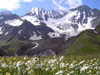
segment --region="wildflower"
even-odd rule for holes
[[[80,62],[79,65],[83,64],[84,62],[85,64],[85,60],[84,60]]]
[[[0,72],[2,72],[2,69],[0,69]]]
[[[58,71],[56,74],[56,75],[63,74],[65,72],[63,71]]]
[[[24,60],[27,60],[29,58],[26,56],[25,55]]]
[[[83,66],[80,70],[80,71],[84,71],[90,68],[89,67],[89,66]]]
[[[17,60],[16,59],[16,57],[13,57],[13,61]]]
[[[70,66],[70,68],[74,68],[76,65],[73,63],[71,63]]]
[[[2,63],[1,67],[5,68],[9,66],[5,63]]]
[[[30,75],[35,75],[34,71],[32,69],[27,73]]]
[[[68,75],[70,75],[74,73],[74,71],[72,71],[67,74]]]
[[[47,71],[51,69],[49,68],[44,69]]]
[[[29,65],[34,64],[29,60],[24,64]]]
[[[38,66],[38,68],[42,68],[43,64],[36,65]]]
[[[65,63],[60,62],[62,63],[60,63],[60,68],[64,68],[65,67]]]
[[[59,60],[60,61],[62,61],[64,58],[64,56],[61,56]]]
[[[33,62],[39,61],[39,58],[38,57],[34,57],[33,60]]]
[[[91,72],[91,74],[94,74],[94,72]]]
[[[6,75],[11,75],[11,73],[7,72]]]
[[[19,67],[23,65],[23,62],[22,61],[18,61],[17,63],[17,67]]]

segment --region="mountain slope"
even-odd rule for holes
[[[84,5],[73,9],[71,9],[67,11],[58,12],[53,10],[49,11],[43,10],[45,9],[37,8],[32,8],[28,13],[23,16],[19,16],[11,13],[12,12],[6,12],[4,13],[0,12],[0,34],[5,37],[5,36],[10,34],[13,35],[12,31],[16,32],[16,33],[18,36],[28,37],[28,38],[30,41],[30,38],[29,37],[34,36],[36,36],[38,38],[44,39],[43,37],[49,38],[58,37],[62,37],[60,36],[65,35],[66,40],[67,39],[73,36],[79,35],[78,34],[82,31],[88,29],[94,29],[100,21],[100,11],[96,9],[92,9],[85,5]],[[45,26],[42,24],[45,24],[46,29],[44,32],[42,28],[41,28],[43,32],[42,33],[39,29],[39,27]],[[37,32],[36,29],[34,33],[34,29],[32,30],[31,30],[28,28],[30,27],[34,28],[33,27],[37,28]],[[29,27],[28,26],[25,25],[28,25],[23,22],[27,22],[25,21],[30,22],[31,26],[29,25]],[[27,27],[26,30],[23,31],[24,26],[25,27]],[[24,35],[20,32],[22,32],[26,35],[24,36],[22,36]],[[29,33],[29,34],[26,33],[27,29]],[[35,40],[34,38],[33,40]],[[14,30],[15,28],[15,31]],[[19,35],[18,34],[19,32]]]
[[[4,43],[0,44],[0,52],[2,53],[3,51],[3,54],[0,54],[0,56],[3,55],[15,55],[19,49],[23,46],[27,44],[27,42],[20,40],[16,37],[10,38],[8,36],[8,40],[6,39],[7,40],[2,40],[2,42]]]
[[[61,54],[67,50],[66,54],[93,54],[98,52],[99,54],[99,45],[100,29],[98,26],[99,23],[100,25],[100,11],[96,9],[92,9],[85,5],[74,8],[67,11],[53,11],[55,10],[47,11],[46,10],[39,8],[34,8],[26,14],[23,16],[19,16],[8,11],[9,12],[0,12],[0,46],[1,56],[4,52],[4,54],[9,55],[15,55],[13,54],[23,55],[27,54],[28,55],[41,54],[42,52],[42,55],[46,53],[45,52],[48,54],[47,52],[51,52],[51,55],[57,54]],[[91,30],[86,30],[88,29],[93,29]],[[85,30],[87,31],[84,31]]]
[[[49,17],[47,21],[43,21],[47,24],[48,27],[52,28],[52,29],[60,34],[65,34],[66,35],[66,39],[71,37],[74,36],[78,35],[81,31],[83,31],[87,29],[95,29],[95,28],[100,22],[100,14],[99,16],[100,12],[100,11],[95,9],[92,9],[85,5],[81,6],[80,6],[76,8],[71,9],[68,11],[67,12],[63,17],[55,19],[50,18]]]
[[[77,55],[86,54],[86,55],[91,54],[100,54],[100,33],[99,35],[100,29],[100,25],[98,26],[97,26],[95,30],[86,30],[81,33],[77,36],[75,40],[72,44],[67,50],[65,54],[65,55],[69,54],[73,54]]]

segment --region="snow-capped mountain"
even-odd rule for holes
[[[71,9],[67,11],[58,11],[50,10],[52,11],[47,11],[41,8],[32,8],[28,13],[23,16],[19,16],[8,11],[9,12],[0,12],[0,32],[1,36],[5,37],[6,36],[15,36],[15,35],[19,37],[21,37],[25,39],[32,40],[37,40],[47,38],[57,37],[61,37],[63,34],[66,38],[66,39],[71,37],[74,36],[78,35],[81,31],[88,29],[93,29],[99,24],[100,20],[100,11],[96,9],[92,9],[85,5],[81,6],[80,6],[76,8]]]
[[[35,21],[41,21],[45,23],[46,23],[46,25],[52,29],[60,36],[62,34],[66,35],[66,38],[70,38],[69,37],[78,35],[81,31],[88,29],[93,29],[97,26],[95,25],[98,25],[100,21],[100,11],[95,9],[92,9],[85,5],[82,6],[80,6],[76,8],[68,10],[70,11],[63,12],[49,11],[45,11],[44,9],[36,8],[32,8],[30,12],[29,12],[24,16],[22,17],[25,19],[31,22],[31,23]]]
[[[4,23],[4,22],[9,20],[20,19],[20,17],[18,16],[19,15],[13,14],[9,11],[3,11],[5,12],[0,12],[0,24]]]
[[[34,17],[32,17],[32,22],[31,19],[31,15],[28,19],[28,16],[26,20],[25,18],[26,16],[21,17],[11,13],[8,14],[8,11],[4,13],[1,12],[0,15],[1,13],[0,18],[0,38],[2,38],[10,36],[17,36],[24,39],[33,40],[38,40],[46,38],[45,39],[47,38],[54,37],[56,33],[54,33],[54,31],[50,28],[46,26],[46,24]]]
[[[46,20],[47,25],[59,33],[64,34],[68,35],[67,36],[67,38],[72,36],[76,36],[78,34],[82,31],[88,29],[94,29],[98,24],[100,21],[100,15],[97,14],[100,14],[100,11],[95,11],[94,9],[90,9],[90,8],[84,5],[85,6],[80,6],[77,8],[76,8],[69,10],[65,16],[61,18],[57,19],[55,19],[49,18],[47,22]],[[99,22],[96,22],[94,21],[98,21]],[[95,22],[95,24],[94,26],[94,22]]]
[[[4,52],[3,56],[5,53],[9,53],[6,55],[11,55],[17,53],[15,54],[22,55],[24,54],[31,55],[42,53],[42,55],[46,53],[47,55],[50,51],[51,56],[53,54],[58,54],[62,52],[65,52],[63,51],[68,49],[66,48],[70,48],[69,47],[78,36],[77,35],[81,32],[87,29],[95,29],[95,28],[99,23],[100,25],[100,11],[96,9],[92,9],[85,5],[74,8],[67,11],[53,11],[55,10],[47,11],[46,10],[39,8],[33,8],[26,14],[22,16],[19,16],[8,11],[4,12],[0,12],[0,50]],[[98,31],[94,31],[96,35],[98,32]],[[72,36],[76,36],[77,37],[72,37]],[[99,31],[99,28],[98,29]]]
[[[31,16],[35,17],[40,20],[43,21],[47,20],[45,21],[49,20],[47,19],[50,18],[57,19],[62,17],[68,12],[65,12],[61,13],[63,12],[58,12],[53,10],[47,11],[42,8],[33,8],[26,14],[24,15],[27,16]]]

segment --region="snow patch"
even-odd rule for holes
[[[48,34],[51,38],[54,37],[60,37],[59,33],[53,32],[49,32]]]
[[[78,31],[80,32],[87,29],[94,29],[94,27],[92,27],[92,21],[96,18],[94,17],[88,17],[87,19],[87,23],[86,24],[84,23],[81,25],[82,24],[78,24],[79,28],[78,26]]]
[[[31,12],[34,14],[35,13],[37,14],[35,15],[38,15],[39,9],[37,8],[32,8]],[[35,11],[35,12],[34,12],[34,11]]]
[[[8,35],[9,32],[6,32],[5,35]]]
[[[96,34],[98,34],[98,32],[96,31],[93,32]]]
[[[67,32],[68,31],[72,31],[70,30],[74,28],[71,27],[72,22],[73,24],[72,20],[73,16],[77,15],[78,11],[79,10],[75,11],[69,11],[69,13],[65,16],[63,18],[59,19],[56,20],[56,19],[49,18],[47,22],[44,22],[48,25],[47,26],[51,28],[55,31],[61,33]]]
[[[18,33],[19,34],[24,30],[19,30]]]
[[[77,12],[77,16],[75,18],[77,21],[80,17],[81,13],[79,12]]]
[[[31,48],[33,49],[37,48],[39,44],[34,42],[32,43],[36,44],[35,47]]]
[[[0,17],[1,20],[3,17]]]
[[[35,32],[33,33],[35,34],[28,39],[33,40],[37,40],[44,39],[40,36],[37,36]]]
[[[4,33],[2,31],[2,27],[0,27],[0,34]]]
[[[5,21],[5,24],[8,24],[12,26],[19,26],[24,22],[19,19],[15,19],[13,20],[9,20]]]
[[[36,17],[32,16],[25,16],[21,18],[24,20],[26,20],[30,22],[34,25],[36,26],[40,25],[40,22]]]

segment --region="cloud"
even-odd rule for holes
[[[82,5],[82,0],[60,0],[57,2],[56,0],[52,0],[53,4],[57,6],[58,9],[62,10],[66,10],[77,7],[77,6]],[[68,7],[64,7],[63,5],[60,4],[64,3],[65,1],[65,5]]]
[[[82,0],[67,0],[66,3],[68,6],[69,4],[69,8],[74,8],[80,5],[82,5]]]
[[[23,2],[32,2],[32,0],[23,0]]]
[[[42,1],[46,1],[44,0],[36,0],[42,2]]]
[[[57,6],[58,8],[58,9],[62,10],[66,10],[66,8],[60,4],[65,0],[60,0],[58,3],[56,0],[52,0],[53,4]]]
[[[0,0],[0,9],[6,9],[11,11],[16,9],[20,8],[21,1],[22,2],[32,2],[32,0]]]
[[[0,9],[2,9],[13,10],[20,7],[19,0],[1,0],[0,3]]]

